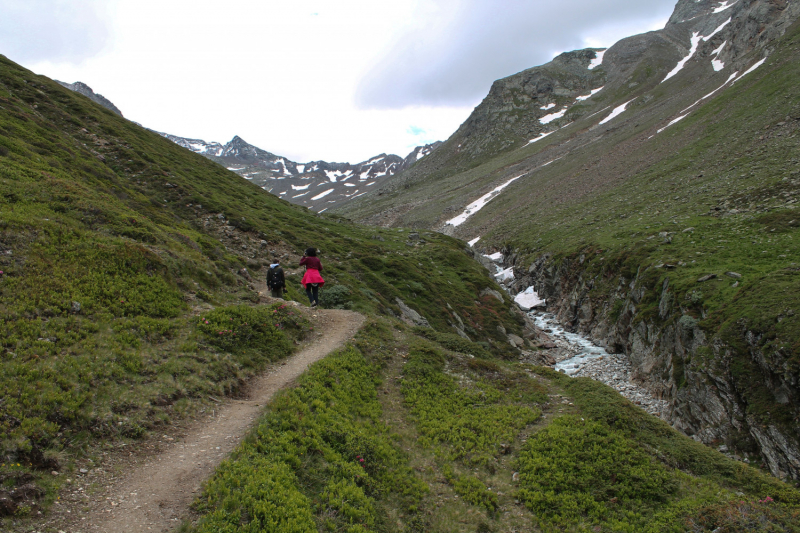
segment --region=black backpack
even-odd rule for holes
[[[269,268],[267,275],[267,284],[270,288],[274,287],[276,288],[285,286],[285,282],[284,273],[281,267],[279,266],[274,268]]]

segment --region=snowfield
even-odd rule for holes
[[[521,292],[515,296],[514,300],[523,310],[527,311],[541,304],[545,303],[545,300],[542,300],[535,291],[533,286],[529,286],[525,291]]]
[[[600,126],[607,123],[621,114],[625,111],[627,107],[635,98],[623,104],[614,109],[606,118],[599,123]]]
[[[603,51],[596,52],[596,57],[593,59],[588,67],[589,70],[592,70],[597,67],[601,65],[602,65],[604,55],[606,51],[607,50],[601,50]]]
[[[553,121],[562,118],[565,114],[568,109],[566,105],[561,111],[551,114],[546,115],[540,118],[539,122],[544,125],[548,124]]]
[[[447,221],[446,225],[458,226],[462,224],[472,215],[481,209],[490,201],[498,195],[502,190],[522,176],[522,175],[521,175],[511,179],[510,180],[494,189],[474,202],[468,205],[463,213],[454,218]]]

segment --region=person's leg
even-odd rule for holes
[[[313,295],[314,303],[318,305],[319,303],[319,286],[316,284],[314,284],[313,289]]]
[[[306,285],[306,292],[310,302],[310,304],[313,304],[314,302],[314,298],[312,292],[312,288],[311,284],[307,284],[309,285]]]

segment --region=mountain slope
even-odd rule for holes
[[[470,241],[480,237],[476,247],[505,251],[506,266],[514,267],[513,291],[534,287],[566,324],[629,356],[641,380],[658,396],[670,400],[670,421],[684,432],[713,446],[724,445],[750,460],[762,462],[776,475],[800,478],[800,410],[800,326],[798,322],[797,229],[799,99],[793,85],[798,77],[798,4],[783,2],[699,2],[681,0],[665,30],[622,40],[604,53],[601,66],[588,70],[595,50],[566,54],[550,63],[497,82],[470,119],[435,154],[366,196],[343,206],[340,212],[371,223],[439,229]]]
[[[120,110],[109,100],[103,96],[94,92],[91,87],[81,82],[68,83],[57,81],[62,86],[72,91],[79,93],[109,110],[121,116],[123,115]]]
[[[453,305],[467,321],[460,329],[502,355],[513,350],[498,326],[522,336],[522,320],[510,311],[510,299],[477,296],[483,291],[500,289],[459,241],[444,236],[363,228],[334,217],[319,216],[277,198],[222,167],[167,140],[0,56],[0,401],[0,515],[26,515],[48,507],[66,486],[66,478],[86,480],[78,469],[100,460],[105,450],[112,450],[204,408],[209,396],[232,394],[269,362],[285,357],[308,331],[307,321],[285,306],[259,305],[266,265],[279,258],[286,266],[289,298],[304,302],[297,265],[303,250],[309,246],[321,248],[327,283],[322,293],[322,305],[346,307],[376,316],[412,317],[437,329],[454,331]],[[423,274],[418,264],[434,260],[443,266]]]
[[[381,154],[363,162],[355,164],[318,161],[300,164],[253,146],[236,136],[228,144],[210,143],[197,139],[189,139],[161,133],[164,137],[194,152],[202,155],[224,166],[273,194],[293,203],[307,207],[317,212],[326,211],[350,199],[364,195],[372,187],[390,177],[409,168],[438,147],[440,142],[417,147],[404,159],[394,155]]]
[[[84,529],[79,515],[87,499],[95,498],[99,476],[131,466],[131,457],[151,459],[165,428],[215,407],[221,396],[234,394],[268,363],[286,357],[310,328],[302,312],[280,301],[264,306],[258,294],[265,264],[280,257],[288,272],[288,299],[300,299],[298,258],[305,246],[319,247],[325,268],[322,306],[354,308],[370,318],[355,342],[315,365],[267,408],[257,427],[213,476],[194,506],[196,523],[184,524],[185,531],[378,531],[549,530],[708,531],[752,520],[772,529],[790,529],[800,513],[800,493],[783,482],[694,442],[600,384],[520,362],[520,346],[532,350],[538,334],[461,241],[437,233],[365,227],[284,202],[237,175],[0,57],[0,347],[0,508],[3,531]],[[111,513],[119,502],[105,500],[101,502]]]

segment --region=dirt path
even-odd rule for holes
[[[88,532],[127,533],[171,531],[189,516],[189,507],[199,491],[203,482],[210,477],[217,465],[226,458],[247,432],[274,394],[294,381],[311,364],[341,346],[354,335],[365,318],[354,311],[314,310],[315,330],[321,332],[296,355],[276,364],[265,373],[251,382],[247,400],[225,400],[213,417],[197,421],[190,426],[183,437],[171,443],[154,456],[145,458],[145,462],[130,474],[116,481],[109,491],[88,502],[88,510],[80,513],[80,517],[73,515],[72,526],[67,529],[68,533]]]

